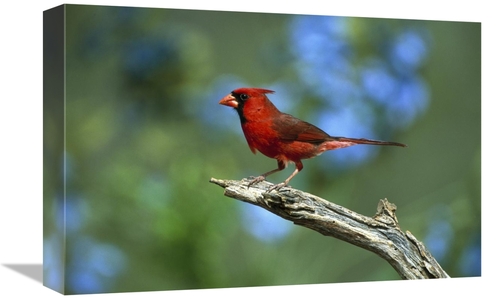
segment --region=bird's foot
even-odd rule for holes
[[[279,191],[282,187],[288,186],[289,185],[285,182],[281,182],[283,183],[276,184],[270,187],[267,191],[267,192],[271,192],[273,190]]]
[[[261,175],[256,177],[251,176],[250,179],[252,180],[248,183],[247,188],[248,188],[252,185],[260,182],[265,180],[265,176]]]

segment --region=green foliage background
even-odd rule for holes
[[[302,84],[294,75],[287,42],[287,27],[293,15],[66,5],[66,52],[65,153],[49,147],[57,131],[45,120],[44,160],[58,162],[54,169],[46,167],[44,189],[44,265],[46,278],[63,279],[65,283],[56,286],[68,293],[137,291],[390,280],[400,279],[395,271],[377,255],[277,219],[270,225],[285,227],[288,233],[270,241],[261,240],[245,229],[244,204],[223,196],[222,189],[207,182],[211,177],[234,179],[259,174],[274,167],[275,161],[248,151],[236,114],[217,103],[230,89],[218,94],[214,88],[215,79],[224,76],[235,76],[254,86],[264,87],[283,78]],[[324,156],[305,162],[305,169],[292,181],[293,185],[365,215],[374,215],[379,198],[387,198],[398,206],[397,214],[402,229],[410,231],[431,248],[440,248],[439,262],[452,277],[480,275],[480,256],[474,255],[474,248],[480,248],[481,216],[481,55],[481,26],[477,23],[352,18],[352,42],[360,53],[371,55],[374,50],[366,41],[374,28],[382,27],[394,30],[417,25],[426,29],[433,42],[421,74],[429,86],[431,98],[428,108],[412,125],[393,133],[390,139],[408,144],[406,149],[381,150],[375,158],[357,167],[330,176],[319,165],[327,163]],[[134,63],[136,41],[160,45],[159,56],[152,65]],[[300,116],[315,124],[305,111],[323,109],[311,99],[298,99],[295,110]],[[61,179],[63,166],[66,172],[66,194],[54,187],[54,181]],[[268,180],[278,182],[289,174],[290,168]],[[65,273],[56,272],[58,263],[67,265]],[[59,248],[62,258],[52,252]]]

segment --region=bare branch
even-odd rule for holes
[[[213,179],[209,181],[226,189],[223,195],[242,201],[259,206],[289,221],[316,231],[326,236],[334,237],[373,252],[385,259],[396,271],[404,279],[449,278],[448,274],[444,271],[426,248],[423,243],[417,240],[409,231],[404,232],[400,229],[396,215],[396,206],[385,199],[379,201],[376,214],[371,218],[360,214],[316,196],[290,187],[283,187],[279,192],[275,191],[267,192],[268,188],[273,185],[266,181],[247,187],[249,180],[245,179],[241,181]]]

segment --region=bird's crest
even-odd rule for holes
[[[254,88],[242,87],[244,88],[239,88],[234,90],[233,93],[240,94],[256,95],[257,94],[265,94],[274,93],[274,91],[272,90],[260,88]]]

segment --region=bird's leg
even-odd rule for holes
[[[276,184],[268,189],[267,191],[269,192],[273,190],[278,190],[285,186],[287,186],[291,179],[296,175],[303,169],[303,165],[301,161],[300,160],[296,162],[295,163],[296,167],[294,171],[292,173],[284,182],[277,184]]]
[[[286,167],[286,163],[285,162],[281,160],[277,160],[278,164],[278,168],[267,172],[259,176],[255,177],[251,180],[247,186],[248,187],[249,187],[254,184],[265,180],[266,177],[272,174],[282,170]]]

